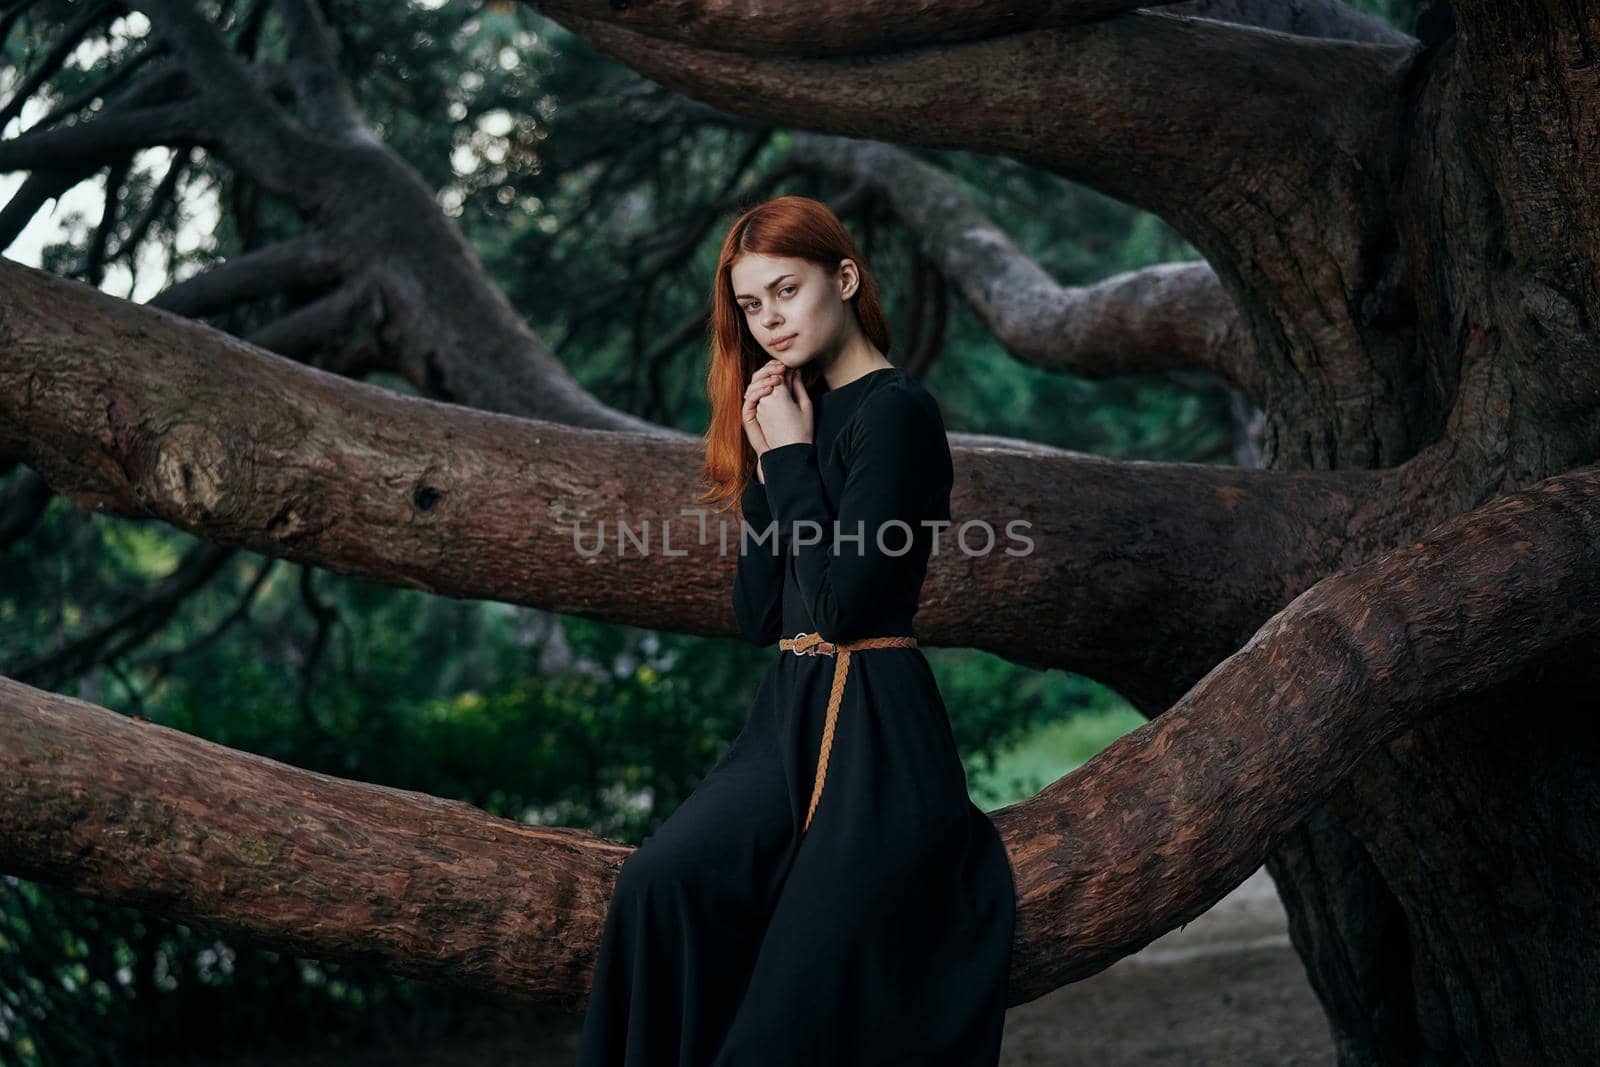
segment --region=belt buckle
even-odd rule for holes
[[[821,651],[817,645],[812,645],[803,650],[796,646],[791,646],[791,651],[797,656],[814,656],[818,654],[834,656],[836,650]],[[820,637],[820,635],[802,631],[793,639],[797,641],[801,638],[815,635]]]

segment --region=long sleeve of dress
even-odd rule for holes
[[[768,499],[786,544],[795,556],[797,583],[810,616],[825,640],[846,641],[868,634],[889,591],[919,584],[906,576],[926,565],[929,530],[921,525],[940,465],[936,449],[947,450],[941,422],[910,392],[890,387],[865,401],[845,446],[848,471],[836,512],[829,506],[813,443],[797,442],[770,449],[762,457]],[[795,526],[805,519],[818,525]]]
[[[781,635],[782,597],[786,558],[782,551],[776,530],[770,529],[774,520],[763,484],[752,476],[741,498],[742,522],[750,527],[750,534],[746,536],[741,525],[738,539],[739,555],[732,595],[732,603],[740,635],[744,640],[763,646],[775,643]]]

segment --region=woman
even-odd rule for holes
[[[992,822],[971,800],[944,706],[911,624],[936,532],[948,521],[952,463],[938,405],[916,380],[886,360],[890,337],[871,277],[840,220],[815,199],[786,196],[756,206],[735,221],[723,244],[714,287],[706,468],[713,500],[740,499],[743,519],[732,601],[741,636],[760,645],[780,641],[740,735],[698,788],[622,865],[606,920],[581,1040],[579,1067],[981,1067],[998,1062],[1015,913],[1011,865]]]

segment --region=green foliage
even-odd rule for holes
[[[977,650],[931,648],[927,654],[951,718],[958,749],[967,754],[969,790],[978,806],[989,811],[1021,800],[1070,771],[1122,734],[1147,721],[1112,692],[1088,679],[1058,671],[1033,671]]]

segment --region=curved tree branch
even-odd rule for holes
[[[1156,720],[1119,739],[1079,770],[995,816],[1012,854],[1019,887],[1019,945],[1068,941],[1084,951],[1030,954],[1013,971],[1013,1003],[1099,970],[1203,912],[1259,865],[1273,845],[1332,793],[1374,748],[1444,711],[1462,715],[1502,702],[1548,666],[1590,665],[1600,626],[1600,466],[1589,466],[1541,482],[1444,522],[1416,540],[1355,569],[1326,578],[1299,596]]]
[[[1412,49],[1300,37],[1229,23],[1140,11],[1065,29],[1037,30],[881,54],[811,58],[721,50],[767,19],[747,8],[740,34],[711,37],[685,30],[653,37],[617,15],[590,18],[563,1],[536,5],[607,56],[657,82],[732,113],[819,132],[997,154],[1033,163],[1170,218],[1203,215],[1207,196],[1236,181],[1241,163],[1286,177],[1363,123],[1376,95],[1388,92],[1394,68]],[[808,10],[792,33],[797,40],[822,31]]]
[[[655,0],[649,4],[619,5],[609,0],[563,0],[557,5],[525,0],[528,5],[565,23],[565,14],[589,21],[606,20],[639,34],[666,40],[723,42],[727,50],[756,55],[818,56],[890,52],[924,45],[948,44],[1086,23],[1136,9],[1169,6],[1177,0],[918,0],[910,4],[893,0],[817,0],[804,4],[753,5],[739,0]]]
[[[186,0],[150,0],[151,19],[183,67],[149,76],[150,83],[176,75],[200,88],[197,96],[163,107],[124,110],[62,129],[40,131],[0,144],[0,167],[104,165],[132,145],[201,143],[227,160],[246,180],[282,196],[301,211],[305,237],[280,255],[269,252],[164,294],[160,301],[193,308],[217,308],[260,296],[265,279],[298,255],[312,257],[318,278],[357,286],[383,316],[359,351],[337,354],[347,364],[392,371],[436,399],[581,426],[655,434],[667,432],[647,420],[605,405],[583,387],[514,310],[417,172],[362,125],[332,63],[331,46],[314,11],[290,3],[297,59],[262,78]],[[309,130],[285,114],[264,86],[279,78],[321,115],[334,106],[340,117]],[[8,223],[66,178],[34,184],[26,201],[0,222]],[[325,304],[279,326],[280,331],[325,313]],[[258,5],[247,18],[242,44],[247,52]],[[394,239],[394,218],[411,220],[401,240]],[[307,252],[318,241],[323,252]]]
[[[620,5],[608,0],[562,0],[558,5],[525,0],[528,5],[560,19],[553,11],[592,21],[606,20],[641,35],[682,42],[718,41],[727,51],[766,56],[777,54],[804,57],[877,54],[930,45],[954,44],[1041,30],[1080,25],[1139,10],[1157,9],[1306,36],[1399,44],[1409,36],[1337,0],[1024,0],[922,0],[909,4],[892,0],[822,0],[805,4],[756,6],[737,0],[656,0],[647,4]]]
[[[468,804],[303,770],[0,677],[0,871],[51,883],[291,952],[380,963],[396,973],[575,1007],[580,1002],[617,868],[631,849],[579,831],[538,827],[489,816]]]
[[[1164,264],[1131,271],[1085,286],[1061,286],[1015,244],[948,172],[922,161],[898,146],[797,132],[789,158],[799,165],[863,179],[891,207],[938,269],[954,285],[1001,344],[1024,363],[1092,379],[1167,369],[1207,369],[1256,397],[1262,389],[1250,357],[1254,347],[1210,265],[1200,262]]]
[[[214,134],[208,123],[208,109],[195,100],[129,110],[64,127],[25,132],[16,137],[0,141],[0,172],[46,168],[60,169],[111,164],[141,149],[165,145],[184,146],[207,143]]]
[[[187,317],[196,318],[279,293],[296,286],[328,286],[340,281],[344,267],[343,256],[314,233],[286,240],[239,255],[169,287],[150,299],[149,305]]]
[[[146,0],[136,5],[148,15],[156,31],[182,61],[194,84],[204,88],[199,98],[214,122],[216,147],[236,163],[247,166],[253,178],[288,201],[303,205],[315,201],[328,182],[328,174],[315,165],[317,140],[313,134],[284,115],[215,26],[193,8],[192,0]]]

